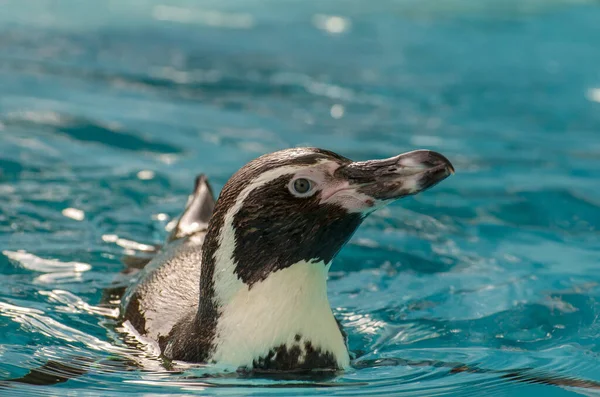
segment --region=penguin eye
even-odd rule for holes
[[[290,186],[290,191],[291,189],[292,194],[303,197],[309,196],[313,188],[313,183],[309,179],[303,178],[298,178],[293,181]]]

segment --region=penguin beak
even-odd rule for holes
[[[349,209],[353,211],[379,207],[402,197],[419,193],[435,185],[454,173],[454,167],[446,157],[434,151],[418,150],[398,155],[388,159],[353,162],[338,168],[335,173],[336,177],[346,181],[344,188],[339,191],[346,199]]]

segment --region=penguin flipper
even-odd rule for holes
[[[206,230],[216,202],[210,185],[205,174],[199,174],[196,178],[193,192],[189,197],[185,208],[176,225],[166,240],[166,244],[192,234],[199,231]],[[153,251],[149,252],[129,254],[122,256],[121,260],[125,267],[121,272],[122,275],[131,275],[136,273],[147,265],[164,246],[156,244]],[[111,307],[115,305],[112,302],[119,302],[128,286],[121,283],[115,283],[115,285],[103,290],[102,304]]]
[[[194,190],[189,198],[184,211],[180,217],[178,222],[170,234],[167,239],[167,243],[190,235],[208,228],[208,223],[212,215],[216,202],[210,185],[207,178],[203,173],[196,177]]]
[[[216,202],[210,185],[207,178],[204,174],[199,174],[195,180],[195,186],[192,193],[189,197],[185,208],[176,225],[167,238],[165,244],[190,235],[198,231],[206,230]],[[126,266],[124,273],[129,273],[144,268],[146,264],[152,260],[156,254],[162,249],[163,245],[155,244],[153,252],[141,254],[124,255],[121,259]]]

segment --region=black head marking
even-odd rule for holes
[[[256,178],[268,170],[287,165],[311,165],[322,159],[329,159],[344,164],[350,163],[350,160],[333,152],[316,148],[294,148],[264,155],[248,163],[232,176],[222,189],[209,224],[207,235],[203,247],[203,268],[200,289],[201,293],[200,302],[211,300],[214,295],[213,281],[215,262],[215,254],[219,247],[219,238],[220,232],[223,228],[226,214],[232,208],[243,189]],[[216,317],[216,306],[214,309],[201,307],[201,311],[205,309]],[[261,212],[268,212],[254,206]],[[262,223],[265,219],[259,219]]]
[[[235,272],[244,283],[251,285],[266,278],[271,272],[288,267],[302,260],[329,263],[351,236],[363,220],[362,215],[358,213],[349,213],[341,206],[321,203],[319,194],[306,198],[295,197],[288,191],[287,186],[293,175],[289,174],[280,177],[254,190],[248,195],[239,211],[234,215],[233,224],[235,235],[235,246],[233,257],[236,264]]]
[[[316,201],[304,202],[302,209],[310,216],[292,229],[289,222],[297,222],[287,212],[291,210],[290,206],[276,210],[274,201],[269,205],[260,194],[254,192],[245,200],[251,205],[244,210],[248,217],[246,221],[242,215],[235,216],[236,228],[243,227],[247,228],[243,233],[248,233],[254,227],[263,231],[263,237],[258,234],[249,234],[249,242],[242,242],[233,255],[238,259],[249,258],[237,264],[235,271],[244,282],[251,284],[264,278],[270,271],[290,265],[302,259],[321,258],[325,261],[331,260],[361,222],[360,216],[349,216],[342,208],[320,208],[319,214],[311,214],[310,210],[317,210]],[[199,305],[196,320],[196,326],[202,329],[203,350],[209,352],[213,349],[212,342],[215,338],[219,309],[215,296],[214,275],[220,234],[224,227],[225,217],[245,187],[259,176],[268,170],[290,165],[312,165],[323,159],[333,160],[343,165],[352,161],[333,152],[316,148],[294,148],[264,155],[248,163],[231,177],[221,191],[208,226],[208,230],[203,246],[202,269],[200,283]],[[348,235],[327,245],[326,240],[318,240],[325,234],[324,230],[340,229],[338,235]],[[282,255],[271,260],[261,250],[272,250],[281,243],[285,250],[290,249],[290,253]],[[307,236],[314,241],[308,244],[318,248],[316,252],[311,252],[298,246],[296,238]],[[277,183],[285,184],[289,181],[289,176],[269,186],[278,190],[280,194],[287,194],[286,200],[293,199],[286,187]],[[325,224],[318,216],[329,212]],[[288,223],[285,236],[278,228]],[[262,188],[262,195],[271,193]],[[283,237],[273,239],[279,233]],[[318,232],[323,225],[327,228]],[[248,253],[243,253],[244,249],[249,249]],[[273,212],[277,217],[269,215]],[[253,256],[257,261],[250,260]],[[269,227],[269,221],[274,222]]]

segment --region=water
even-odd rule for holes
[[[88,372],[68,382],[52,386],[13,385],[0,394],[173,395],[524,395],[565,396],[579,393],[592,396],[592,390],[511,381],[497,371],[533,368],[547,379],[574,377],[599,382],[600,282],[600,71],[600,6],[594,1],[485,0],[419,1],[186,1],[130,0],[108,1],[38,1],[0,0],[0,379],[16,378],[48,361],[67,362]],[[204,367],[171,374],[154,361],[146,370],[124,368],[118,359],[143,354],[126,347],[114,330],[114,313],[98,306],[103,290],[119,276],[123,254],[145,255],[166,236],[166,224],[180,213],[197,172],[206,173],[218,191],[235,170],[261,153],[306,144],[327,148],[357,160],[386,157],[417,148],[437,149],[452,160],[458,173],[429,192],[403,200],[369,218],[336,259],[329,282],[330,301],[350,336],[356,368],[327,382],[287,381],[201,376],[219,369]],[[451,371],[451,362],[491,371]]]

